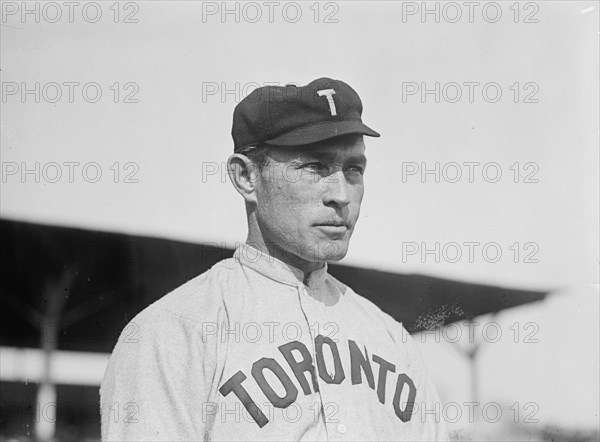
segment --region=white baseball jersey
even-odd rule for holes
[[[327,273],[327,266],[310,274],[305,282],[303,272],[244,244],[237,249],[233,258],[224,260],[154,303],[136,316],[124,330],[114,350],[101,387],[102,440],[388,440],[447,440],[445,425],[435,411],[440,409],[439,399],[410,337],[401,324]]]

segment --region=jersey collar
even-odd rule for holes
[[[282,283],[294,286],[305,285],[312,289],[317,289],[321,287],[325,281],[327,274],[328,264],[324,263],[323,267],[308,274],[305,282],[305,275],[303,271],[261,251],[247,244],[243,244],[236,249],[233,257],[239,263],[256,271],[264,276]]]

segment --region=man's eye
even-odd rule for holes
[[[325,169],[325,165],[321,163],[308,163],[303,166],[306,170],[307,169],[317,172],[323,171]]]
[[[350,166],[347,170],[351,172],[360,173],[360,174],[364,174],[364,168],[360,166]]]

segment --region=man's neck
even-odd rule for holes
[[[309,275],[314,271],[323,268],[325,262],[312,262],[305,260],[290,252],[286,251],[275,244],[266,245],[264,240],[260,234],[258,235],[250,229],[246,241],[247,244],[255,248],[261,252],[277,259],[300,270],[304,273],[304,283],[306,283]]]

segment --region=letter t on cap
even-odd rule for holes
[[[318,95],[321,96],[326,96],[330,109],[330,111],[332,116],[336,116],[337,114],[335,103],[333,99],[333,94],[335,94],[336,93],[334,89],[323,89],[325,90],[321,90],[317,91]]]

